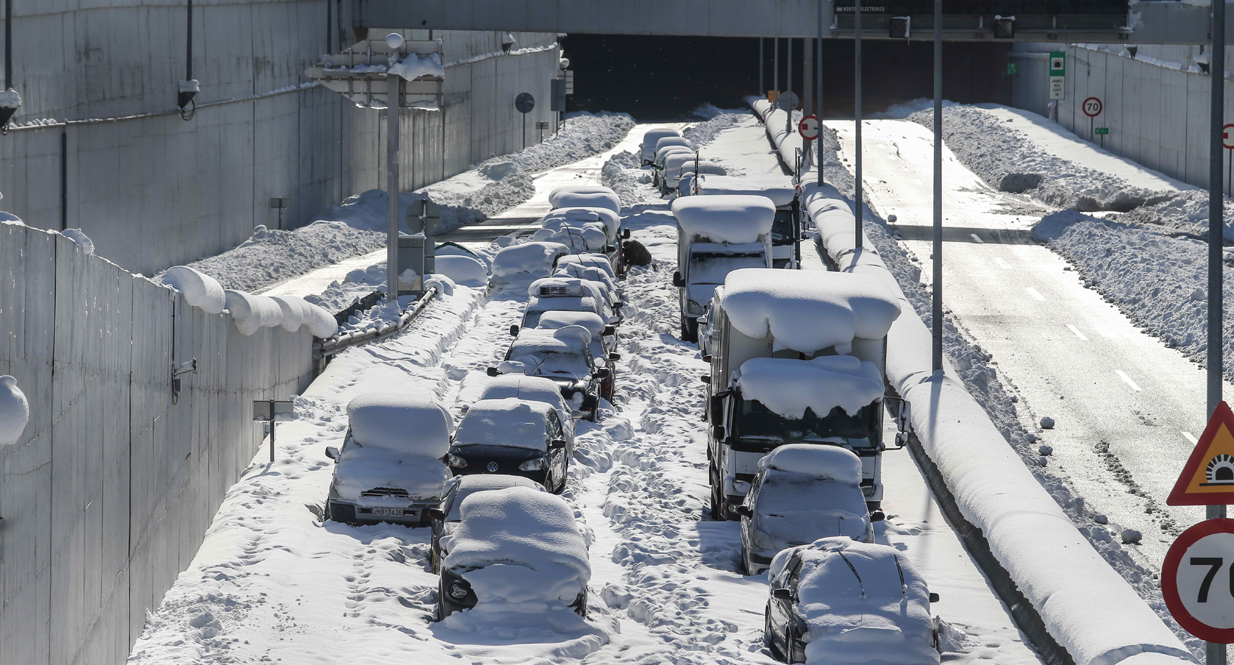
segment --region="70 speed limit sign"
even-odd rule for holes
[[[1234,519],[1221,518],[1204,521],[1186,530],[1169,549],[1162,568],[1161,579],[1163,597],[1170,612],[1183,628],[1197,637],[1208,642],[1225,644],[1234,643]]]

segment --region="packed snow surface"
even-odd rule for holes
[[[394,450],[386,447],[349,445],[343,450],[336,469],[335,486],[339,498],[349,501],[364,501],[369,498],[360,496],[363,492],[376,488],[397,488],[406,490],[410,500],[435,500],[441,497],[444,485],[452,475],[450,469],[436,457],[412,454],[403,450]],[[373,496],[374,502],[381,502],[383,498]],[[406,499],[399,498],[400,505],[405,505]]]
[[[540,401],[530,401],[519,398],[503,398],[478,401],[470,406],[460,423],[455,436],[454,445],[461,446],[480,444],[497,445],[543,451],[547,451],[546,424],[549,413],[555,410],[553,405]]]
[[[523,611],[562,609],[571,604],[584,589],[591,576],[586,542],[575,520],[573,511],[562,498],[526,487],[515,487],[472,494],[461,503],[461,523],[452,536],[451,549],[443,564],[445,569],[460,570],[478,597],[477,609],[485,604],[502,603]]]
[[[764,468],[778,471],[805,474],[818,479],[827,479],[857,485],[862,479],[861,459],[847,449],[835,446],[823,446],[808,444],[789,444],[777,448],[763,457],[759,462],[760,469]]]
[[[427,393],[403,389],[398,391],[392,387],[388,392],[362,394],[352,399],[347,406],[348,420],[352,438],[363,447],[381,447],[409,454],[439,459],[448,453],[452,424],[450,414]]]
[[[671,206],[672,212],[688,241],[698,240],[736,244],[755,243],[764,239],[771,230],[775,215],[775,207],[770,199],[762,196],[708,196],[704,197],[687,197],[674,200]]]
[[[884,389],[881,373],[874,363],[845,355],[834,355],[805,360],[778,358],[752,358],[741,365],[737,378],[743,398],[758,401],[773,412],[786,418],[801,419],[808,408],[818,417],[824,417],[837,407],[853,417],[864,407],[881,400]]]
[[[549,200],[554,209],[561,208],[598,208],[607,209],[619,214],[621,207],[620,200],[610,188],[596,185],[590,185],[576,186],[572,185],[559,188],[550,193]]]
[[[762,340],[770,335],[778,346],[809,354],[834,346],[839,353],[848,353],[855,338],[878,339],[885,337],[892,324],[900,314],[899,298],[883,282],[864,279],[860,276],[836,272],[802,272],[768,269],[744,269],[729,273],[725,283],[722,305],[733,326],[747,336]]]
[[[15,377],[8,375],[0,376],[0,446],[15,444],[22,434],[28,421],[30,413],[28,402],[24,394],[17,385]]]
[[[569,253],[569,248],[561,243],[551,242],[527,242],[502,248],[493,258],[492,273],[494,277],[510,278],[519,275],[548,276],[559,258]]]
[[[797,608],[808,626],[806,650],[807,663],[826,663],[830,665],[880,664],[885,665],[920,665],[939,662],[939,652],[932,647],[933,626],[927,585],[907,556],[886,545],[858,543],[848,538],[823,538],[810,545],[793,550],[784,550],[773,559],[770,576],[776,579],[793,551],[799,552],[802,563],[799,575]]]
[[[70,239],[80,246],[82,252],[86,255],[93,255],[95,246],[92,240],[79,228],[70,228],[61,232],[64,236]]]
[[[169,269],[157,278],[157,281],[182,293],[189,305],[197,307],[210,314],[220,314],[226,307],[226,296],[222,287],[217,280],[203,273],[192,268],[181,266],[176,266]]]
[[[758,178],[723,175],[703,174],[697,179],[698,195],[754,195],[768,197],[775,206],[786,206],[792,203],[796,193],[789,177],[762,177]]]

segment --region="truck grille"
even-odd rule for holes
[[[405,489],[386,487],[378,487],[362,492],[361,497],[393,497],[408,498],[409,494]]]

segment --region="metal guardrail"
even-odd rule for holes
[[[398,320],[387,322],[379,327],[339,334],[330,338],[313,342],[313,357],[319,374],[328,362],[330,357],[350,347],[387,338],[407,328],[425,309],[430,302],[439,294],[438,287],[432,286],[425,291],[424,295],[401,314]]]

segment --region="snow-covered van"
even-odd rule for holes
[[[768,177],[752,178],[701,173],[691,187],[699,195],[760,195],[771,199],[776,208],[775,220],[771,231],[773,259],[773,268],[797,268],[800,264],[801,218],[802,214],[796,188],[788,177]]]
[[[428,525],[427,510],[439,504],[444,486],[452,474],[442,459],[448,454],[453,421],[449,413],[426,393],[376,393],[358,395],[347,406],[349,425],[342,448],[328,447],[325,454],[336,463],[326,505],[327,518],[348,523],[396,522],[415,526]]]
[[[708,316],[708,346],[711,368],[708,384],[707,417],[711,426],[708,447],[713,516],[730,520],[750,489],[761,458],[781,445],[797,443],[840,446],[853,452],[862,460],[862,489],[871,512],[879,509],[882,496],[881,467],[884,382],[887,332],[900,313],[898,299],[885,282],[858,275],[837,272],[746,269],[729,273],[724,284],[715,290]]]
[[[673,277],[674,286],[679,288],[681,320],[681,338],[686,341],[697,341],[698,317],[703,316],[714,291],[731,271],[744,268],[771,268],[770,233],[775,215],[775,208],[770,199],[760,196],[710,196],[677,198],[671,206],[678,228],[678,268]]]
[[[658,141],[663,138],[670,137],[680,137],[680,133],[677,130],[668,128],[655,128],[645,132],[640,148],[640,155],[641,165],[650,165],[656,152]]]

